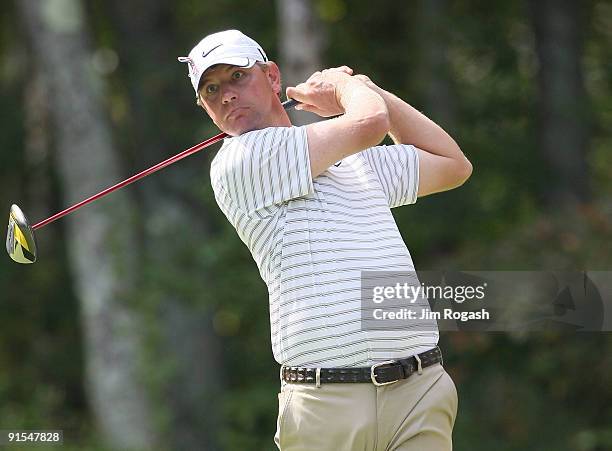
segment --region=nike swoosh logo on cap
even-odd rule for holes
[[[207,52],[204,53],[203,51],[202,56],[204,58],[212,52],[224,44],[220,44],[218,45]]]

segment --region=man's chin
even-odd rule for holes
[[[249,127],[245,127],[237,128],[230,130],[226,131],[227,134],[233,137],[237,136],[256,130],[263,128],[264,127],[251,126]]]

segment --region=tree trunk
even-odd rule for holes
[[[306,80],[313,72],[324,69],[322,65],[322,51],[325,41],[325,31],[313,8],[313,2],[309,0],[276,0],[279,23],[279,40],[280,58],[279,63],[283,79],[283,87],[294,86]],[[322,119],[312,113],[292,110],[290,114],[293,124],[301,125]]]
[[[67,229],[69,258],[77,295],[80,301],[86,357],[86,390],[101,435],[112,449],[150,448],[156,439],[151,425],[149,403],[140,378],[141,326],[138,316],[128,304],[134,285],[134,231],[130,212],[136,210],[124,192],[119,192],[64,219]],[[57,143],[56,169],[61,181],[65,203],[70,204],[122,178],[113,148],[108,122],[103,112],[101,100],[101,81],[90,68],[91,51],[82,6],[77,0],[50,1],[46,0],[20,0],[17,4],[21,11],[40,71],[44,71],[49,90],[49,96]]]
[[[546,201],[548,205],[555,206],[588,201],[589,193],[586,154],[589,145],[588,138],[588,102],[583,80],[581,61],[581,53],[583,45],[581,11],[581,2],[573,0],[531,0],[531,9],[536,41],[536,49],[539,61],[539,85],[540,147],[545,159],[549,165],[548,173],[542,175],[547,181]]]
[[[420,70],[420,80],[424,94],[425,112],[444,128],[450,131],[455,120],[455,100],[452,89],[447,49],[449,42],[449,21],[447,12],[448,0],[420,0],[419,5],[419,19],[418,35],[425,37],[419,41],[419,47],[423,64]],[[410,9],[410,14],[414,11]]]
[[[50,164],[49,160],[50,136],[48,98],[45,81],[42,73],[34,63],[28,71],[29,77],[26,83],[24,97],[25,120],[24,125],[25,134],[24,151],[26,164],[27,196],[29,202],[27,213],[29,218],[44,218],[53,213],[49,207],[53,205],[51,193]],[[41,240],[37,239],[37,248],[44,253],[45,249],[41,248]],[[55,234],[53,242],[60,234]],[[43,243],[49,242],[49,240],[44,240]]]

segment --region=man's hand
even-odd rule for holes
[[[363,74],[358,74],[353,76],[356,78],[364,82],[369,87],[371,87],[376,86],[369,77]]]
[[[295,107],[298,110],[308,111],[323,117],[328,117],[343,114],[345,111],[342,105],[342,101],[341,97],[344,92],[343,88],[349,80],[354,79],[352,76],[353,70],[347,66],[340,66],[342,67],[331,68],[316,72],[311,75],[308,80],[294,87],[288,87],[286,91],[287,97],[294,99],[301,103]]]
[[[314,73],[307,81],[295,87],[287,87],[287,96],[300,102],[299,109],[312,112],[323,117],[340,116],[333,120],[316,122],[306,126],[311,174],[313,179],[337,162],[348,156],[380,143],[389,129],[388,111],[383,98],[364,84],[364,82],[352,76],[353,70],[345,65]]]

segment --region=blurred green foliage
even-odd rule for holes
[[[449,1],[447,14],[440,25],[447,35],[447,54],[455,107],[453,122],[445,124],[475,166],[472,178],[459,190],[420,199],[417,205],[393,211],[418,269],[609,269],[612,232],[612,137],[609,125],[612,119],[612,5],[604,1],[581,2],[587,14],[583,65],[591,109],[591,147],[588,157],[594,199],[588,206],[544,208],[541,199],[547,188],[546,168],[536,145],[536,62],[528,8],[524,2]],[[612,340],[609,334],[544,332],[524,335],[447,332],[441,340],[448,369],[459,387],[460,409],[454,436],[457,450],[557,450],[595,451],[612,449]],[[213,150],[167,170],[183,175],[213,235],[193,246],[174,269],[148,264],[141,269],[145,285],[136,302],[155,305],[156,284],[169,282],[201,309],[213,311],[211,326],[222,339],[222,363],[225,385],[224,403],[210,410],[224,419],[217,437],[227,450],[271,450],[277,410],[278,368],[270,353],[267,290],[249,253],[216,206],[207,176]],[[0,258],[0,428],[63,428],[66,449],[99,449],[86,400],[79,311],[67,263],[64,226],[60,222],[40,233],[41,261],[27,269]],[[216,129],[194,105],[184,67],[175,61],[206,33],[236,27],[257,38],[273,59],[278,53],[275,2],[177,0],[168,6],[157,28],[169,50],[155,61],[119,59],[118,68],[105,76],[109,90],[106,102],[117,142],[130,173],[156,160],[130,134],[135,126],[166,146],[167,156],[214,133]],[[419,3],[379,0],[374,8],[369,1],[315,0],[314,7],[327,30],[326,67],[347,64],[424,111],[426,102],[421,67],[426,37],[420,32]],[[41,163],[48,192],[35,194],[39,181],[32,178],[31,164],[24,155],[25,127],[24,97],[33,65],[13,3],[7,3],[0,18],[0,178],[1,206],[7,213],[12,201],[25,205],[46,200],[48,213],[62,208],[51,162]],[[125,45],[110,3],[94,0],[86,2],[95,47],[111,49],[120,54]],[[146,119],[129,103],[130,83],[142,83]],[[201,278],[181,277],[181,265],[198,267]],[[242,367],[258,378],[242,378]]]

